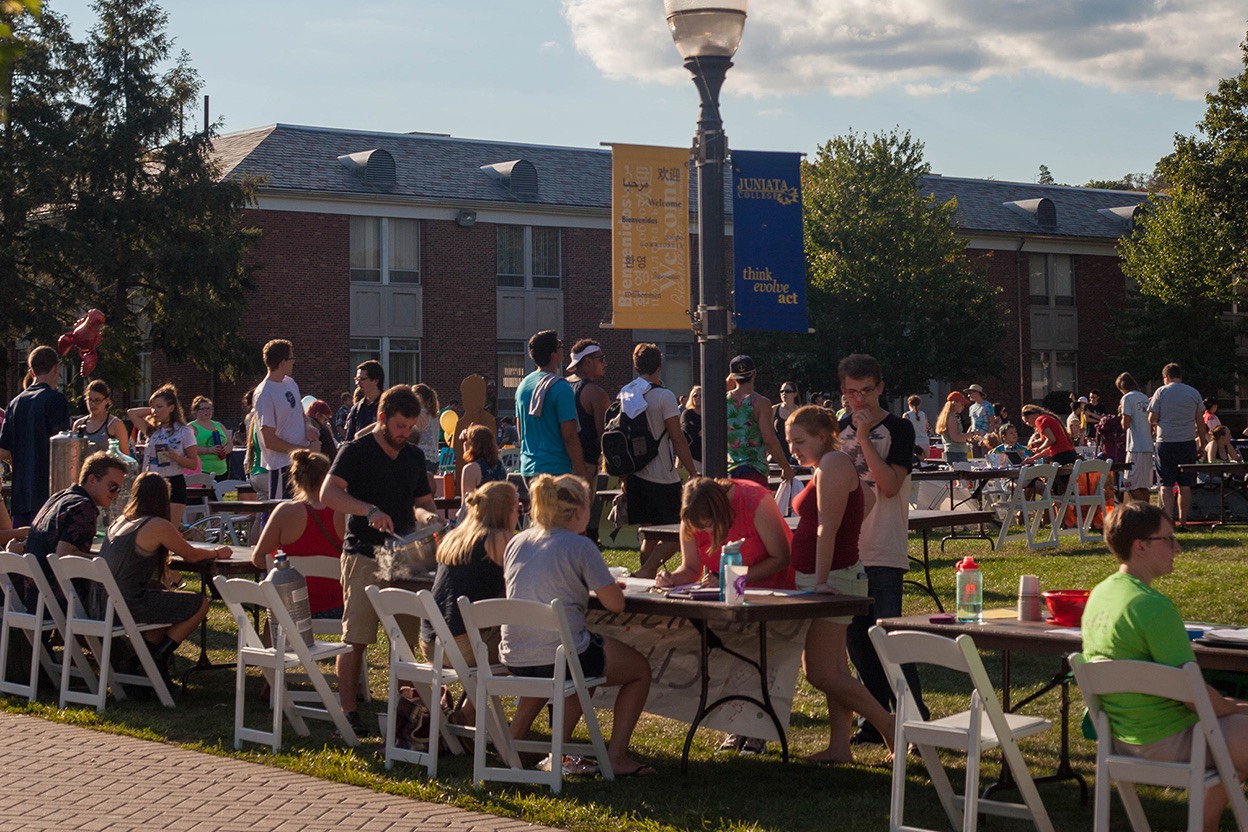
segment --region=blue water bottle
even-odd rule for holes
[[[719,566],[719,599],[722,603],[726,600],[727,566],[741,566],[743,562],[740,551],[742,540],[726,542],[721,551]]]

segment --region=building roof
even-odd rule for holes
[[[962,231],[1010,235],[1037,235],[1107,239],[1117,239],[1130,229],[1128,218],[1110,213],[1113,209],[1135,208],[1148,198],[1148,193],[961,178],[932,175],[924,178],[923,189],[941,203],[957,198],[957,224]],[[1051,201],[1057,221],[1051,227],[1043,227],[1021,204],[1044,199]]]
[[[387,133],[277,124],[217,137],[214,146],[225,177],[264,176],[263,192],[367,197],[372,194],[423,201],[444,201],[462,205],[477,202],[609,210],[611,197],[611,154],[608,148],[577,148],[465,139],[429,133]],[[1146,193],[949,177],[925,176],[922,188],[942,203],[956,197],[958,228],[967,233],[1066,237],[1115,240],[1130,228],[1130,210],[1148,198]],[[532,164],[538,183],[536,197],[510,187],[505,177],[489,174],[481,168],[522,159]],[[344,164],[338,157],[383,150],[394,159],[393,185],[388,175],[366,180],[363,167]],[[726,182],[726,210],[731,213],[731,190]],[[696,204],[696,186],[691,182],[691,206]]]

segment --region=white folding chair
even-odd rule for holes
[[[1202,830],[1205,790],[1219,782],[1225,783],[1237,829],[1248,830],[1248,804],[1197,663],[1192,661],[1178,668],[1142,661],[1118,660],[1089,661],[1079,652],[1068,657],[1077,683],[1093,720],[1097,734],[1096,779],[1094,806],[1094,832],[1107,832],[1110,828],[1110,793],[1114,782],[1132,827],[1137,832],[1150,829],[1135,786],[1139,783],[1189,790],[1188,830]],[[1179,701],[1193,710],[1200,719],[1193,732],[1190,762],[1159,762],[1114,752],[1110,719],[1101,706],[1101,695],[1141,693]]]
[[[1019,471],[1013,487],[1013,494],[1006,504],[1005,515],[995,549],[1000,550],[1007,540],[1015,516],[1019,515],[1029,549],[1055,548],[1059,545],[1056,528],[1057,522],[1054,506],[1053,485],[1058,471],[1057,466],[1050,464],[1025,465]],[[1042,537],[1043,522],[1047,518],[1049,522],[1047,534]],[[1027,489],[1033,489],[1034,495],[1028,498]]]
[[[93,705],[101,714],[104,710],[111,682],[123,685],[142,685],[152,687],[164,707],[175,706],[169,690],[155,663],[143,632],[166,628],[177,622],[152,623],[140,625],[136,623],[106,561],[99,557],[59,556],[52,554],[47,559],[67,601],[64,634],[65,648],[68,652],[77,650],[75,638],[81,636],[85,638],[96,657],[99,669],[98,686],[85,693],[72,690],[69,685],[71,662],[62,660],[59,703],[62,708],[69,702]],[[112,640],[121,635],[127,639],[144,672],[143,676],[114,672],[111,666]],[[99,585],[105,593],[105,606],[101,618],[94,617],[74,585],[74,580],[84,580]],[[124,689],[117,687],[112,690],[115,699],[125,699]]]
[[[333,556],[291,556],[287,558],[290,566],[306,578],[320,578],[332,580],[341,584],[341,559]],[[342,637],[342,618],[312,618],[313,635],[326,635]],[[371,695],[369,690],[367,652],[361,658],[359,696],[364,701],[371,701]],[[292,691],[296,698],[301,698],[301,694],[309,692]],[[326,673],[327,678],[337,678],[332,674]]]
[[[350,745],[358,745],[358,739],[346,718],[339,701],[317,664],[353,649],[349,644],[317,640],[311,647],[305,644],[270,579],[258,583],[245,579],[228,579],[218,574],[213,581],[238,626],[234,745],[239,750],[244,740],[269,745],[275,753],[282,745],[282,719],[284,715],[299,736],[308,736],[310,732],[303,718],[327,719],[333,722],[343,739]],[[249,665],[260,668],[273,693],[271,731],[249,728],[244,723],[246,669]],[[293,701],[287,686],[287,670],[297,667],[303,668],[320,701],[320,708]],[[268,611],[273,647],[265,646],[243,604],[260,607]]]
[[[1080,459],[1075,462],[1065,493],[1057,510],[1054,526],[1060,528],[1068,508],[1074,507],[1076,515],[1076,527],[1069,531],[1078,533],[1081,542],[1098,542],[1102,540],[1101,534],[1091,528],[1098,508],[1103,519],[1108,516],[1108,509],[1104,491],[1111,471],[1111,464],[1108,460],[1096,459]],[[1094,493],[1084,495],[1080,491],[1081,478],[1089,475],[1099,475]]]
[[[52,681],[60,678],[60,666],[45,647],[44,636],[54,630],[63,633],[65,625],[64,613],[35,555],[0,551],[0,589],[4,600],[0,622],[0,692],[27,697],[31,702],[37,698],[40,665]],[[15,630],[23,632],[32,647],[29,681],[25,684],[10,680],[6,677],[11,639]],[[93,694],[98,683],[94,673],[81,650],[67,649],[64,655],[76,664],[75,672],[84,678]],[[27,610],[23,602],[23,581],[13,581],[14,576],[32,581],[36,588],[35,610]]]
[[[440,702],[442,686],[451,683],[469,684],[468,677],[443,666],[444,646],[438,642],[432,662],[419,660],[398,622],[398,616],[413,616],[423,621],[427,616],[425,607],[414,592],[398,588],[383,589],[371,584],[365,590],[378,615],[390,644],[388,701],[385,737],[386,748],[385,761],[388,769],[398,760],[424,766],[430,778],[436,778],[441,738],[454,755],[464,753],[458,737],[468,735],[470,730],[459,730],[461,726],[452,726],[444,720]],[[430,711],[430,720],[428,750],[398,748],[396,740],[397,708],[400,698],[399,688],[401,682],[411,683]],[[452,642],[455,653],[459,652]]]
[[[499,450],[499,458],[508,472],[518,471],[520,466],[520,450],[517,448],[504,448]]]
[[[963,634],[955,640],[931,634],[908,631],[888,632],[878,625],[871,628],[870,635],[882,665],[894,689],[897,703],[894,765],[890,811],[890,832],[931,832],[903,824],[904,798],[908,743],[916,744],[942,805],[953,827],[968,832],[976,829],[980,813],[1031,820],[1039,832],[1053,832],[1052,825],[1017,744],[1017,739],[1046,731],[1052,723],[1041,718],[1003,712],[971,636]],[[910,663],[931,664],[969,675],[971,683],[971,709],[953,715],[923,720],[900,667]],[[979,777],[982,752],[999,747],[1024,801],[1016,804],[979,797]],[[964,794],[956,795],[937,753],[939,747],[967,753]]]
[[[248,531],[259,518],[250,514],[232,513],[227,511],[213,515],[221,518],[222,528],[229,544],[236,545],[244,545],[248,538]],[[241,486],[250,487],[250,482],[246,480],[225,480],[210,482],[217,501],[224,501],[227,493],[235,491]]]
[[[615,779],[591,699],[590,689],[605,683],[605,676],[585,678],[562,602],[556,598],[549,605],[519,599],[491,599],[474,602],[461,595],[458,603],[477,661],[476,729],[473,782],[494,781],[548,785],[553,793],[560,794],[562,786],[562,760],[566,751],[596,758],[601,773],[608,780]],[[550,771],[530,770],[513,765],[505,768],[487,766],[485,741],[490,702],[498,714],[504,713],[501,698],[507,696],[541,698],[550,701],[550,743],[500,737],[504,760],[514,760],[517,751],[550,752]],[[482,630],[506,625],[517,625],[558,634],[560,643],[553,657],[554,673],[550,678],[522,677],[502,674],[489,664],[489,651],[482,634]],[[591,743],[564,743],[565,698],[575,693],[580,701]]]

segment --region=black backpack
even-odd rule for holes
[[[614,476],[628,476],[636,473],[657,457],[662,436],[655,438],[650,433],[646,410],[631,418],[625,414],[618,397],[609,407],[605,415],[605,425],[601,443],[607,473]],[[663,385],[652,385],[652,389]]]

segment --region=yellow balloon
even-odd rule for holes
[[[455,431],[458,423],[459,417],[454,411],[448,410],[443,413],[439,422],[444,434],[449,439],[453,439],[455,435]]]

